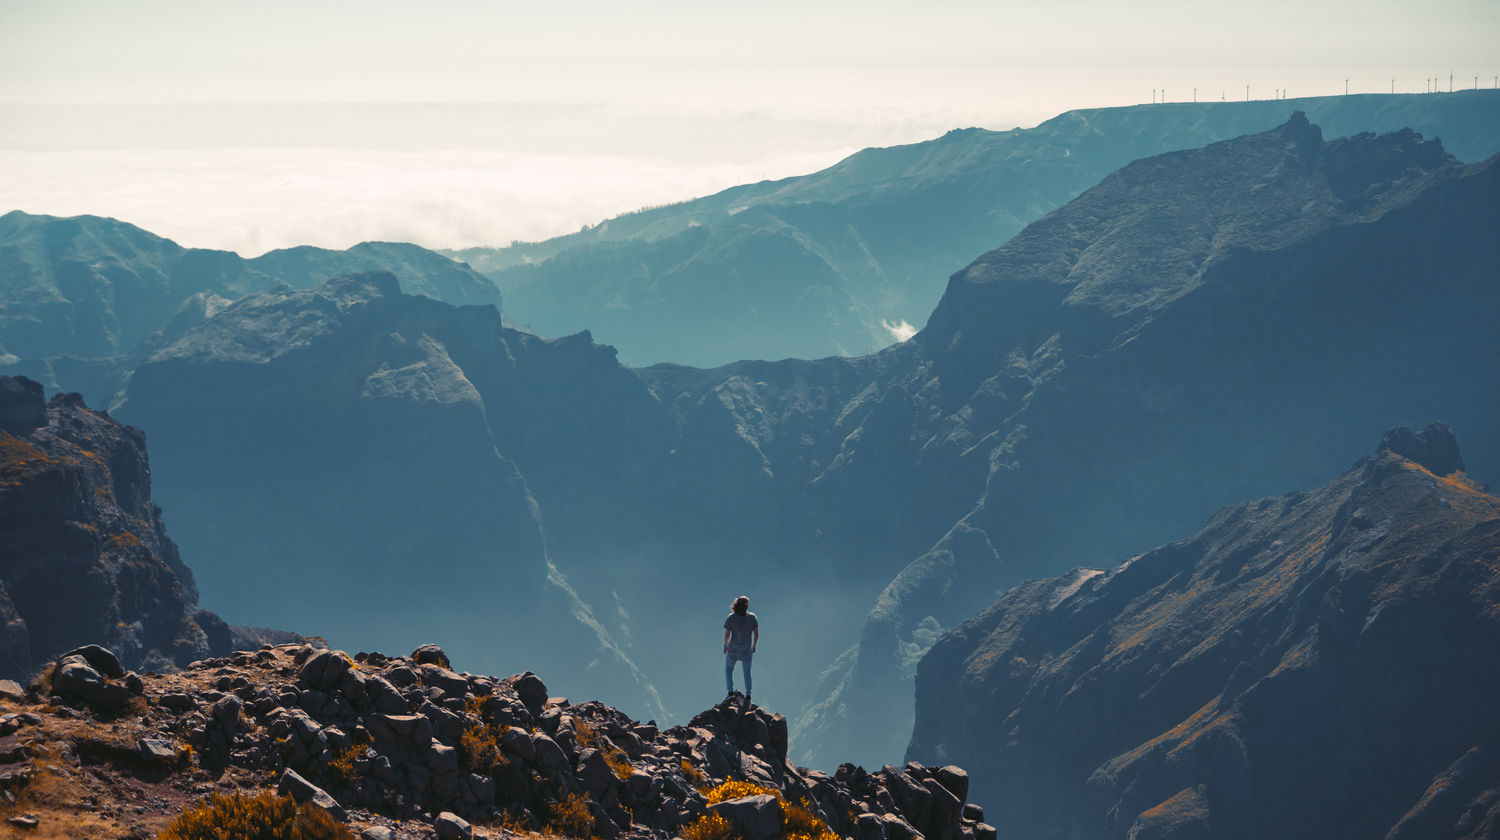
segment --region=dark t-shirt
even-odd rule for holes
[[[736,652],[749,652],[751,648],[752,631],[758,629],[758,620],[755,613],[751,612],[741,615],[731,612],[724,622],[725,629],[730,631],[729,650]]]

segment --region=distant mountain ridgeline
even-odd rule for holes
[[[1488,666],[1500,644],[1500,500],[1466,475],[1457,445],[1446,426],[1434,425],[1418,433],[1399,427],[1385,436],[1378,451],[1320,489],[1225,508],[1195,536],[1150,551],[1104,571],[1084,569],[1023,584],[940,639],[918,666],[916,727],[907,755],[916,761],[965,761],[1002,837],[1164,840],[1168,838],[1493,837],[1500,831],[1500,720],[1492,712],[1500,677]]]
[[[551,341],[501,326],[497,311],[403,294],[390,274],[343,277],[310,290],[252,294],[186,331],[138,364],[116,413],[150,432],[159,495],[207,598],[234,620],[289,625],[315,614],[330,638],[361,638],[394,650],[433,633],[485,669],[502,671],[544,658],[578,682],[563,688],[637,709],[692,707],[714,690],[713,637],[729,596],[748,592],[768,631],[755,696],[806,710],[796,722],[798,761],[892,762],[906,747],[915,664],[936,639],[1022,580],[1084,564],[1102,568],[1194,528],[1222,505],[1311,484],[1353,460],[1362,438],[1403,419],[1442,416],[1474,434],[1469,463],[1477,476],[1500,474],[1495,265],[1500,172],[1494,161],[1465,166],[1411,132],[1328,141],[1301,114],[1273,131],[1133,163],[955,276],[926,329],[910,341],[869,357],[630,370],[587,333]]]
[[[942,293],[946,276],[1133,160],[1267,130],[1300,108],[1331,137],[1408,128],[1437,139],[1461,161],[1478,162],[1500,151],[1500,96],[1489,90],[1438,95],[1364,95],[1275,101],[1192,103],[1071,111],[1030,129],[954,131],[938,139],[906,146],[864,150],[825,170],[804,176],[737,187],[707,197],[610,219],[572,235],[504,248],[473,248],[451,253],[493,278],[505,296],[508,318],[550,337],[589,329],[599,340],[619,348],[622,361],[637,366],[661,361],[710,367],[740,360],[863,354],[891,344],[902,321],[921,328]]]
[[[93,216],[58,218],[14,211],[0,218],[0,372],[25,374],[51,388],[83,392],[93,405],[106,406],[131,366],[235,298],[285,285],[299,290],[340,274],[371,270],[397,271],[411,292],[458,304],[500,303],[492,282],[467,267],[421,247],[402,243],[363,243],[341,252],[304,246],[279,250],[249,260],[227,251],[186,248],[127,223]]]

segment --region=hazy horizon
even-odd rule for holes
[[[0,20],[0,210],[115,216],[191,246],[233,249],[247,256],[302,243],[342,248],[371,238],[453,248],[548,238],[641,207],[690,199],[734,185],[816,171],[863,147],[919,142],[959,127],[1027,128],[1066,110],[1200,99],[1272,99],[1352,93],[1425,92],[1495,84],[1500,7],[1482,0],[1451,0],[1418,8],[1393,3],[1209,5],[1165,0],[1126,7],[1090,0],[1042,6],[951,0],[916,9],[896,4],[774,4],[711,8],[662,2],[626,7],[588,3],[536,8],[455,0],[414,11],[398,3],[41,3],[8,3]]]

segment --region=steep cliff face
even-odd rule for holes
[[[1500,721],[1491,713],[1500,678],[1489,664],[1500,643],[1500,500],[1466,475],[1450,431],[1440,423],[1415,434],[1403,428],[1386,435],[1379,450],[1321,489],[1224,509],[1194,537],[1141,555],[1104,573],[1085,569],[1022,585],[939,640],[918,667],[916,725],[908,753],[914,760],[966,762],[1000,832],[1029,837],[1214,838],[1363,836],[1412,837],[1488,837],[1500,828]]]
[[[162,669],[184,664],[230,647],[229,629],[211,613],[198,611],[194,580],[164,529],[159,508],[150,500],[151,481],[143,434],[83,405],[77,395],[61,395],[46,403],[40,385],[24,378],[0,377],[0,619],[5,623],[0,641],[0,677],[25,680],[52,655],[87,643],[105,641],[118,653],[126,667]]]

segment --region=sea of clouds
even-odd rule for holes
[[[557,105],[359,105],[109,106],[9,108],[0,131],[0,209],[62,215],[89,214],[119,218],[188,246],[233,250],[247,256],[301,244],[341,248],[363,241],[408,241],[436,249],[543,240],[643,207],[691,199],[739,184],[815,172],[864,147],[922,140],[953,127],[954,116],[941,113],[918,119],[871,113],[794,114],[676,107]]]

